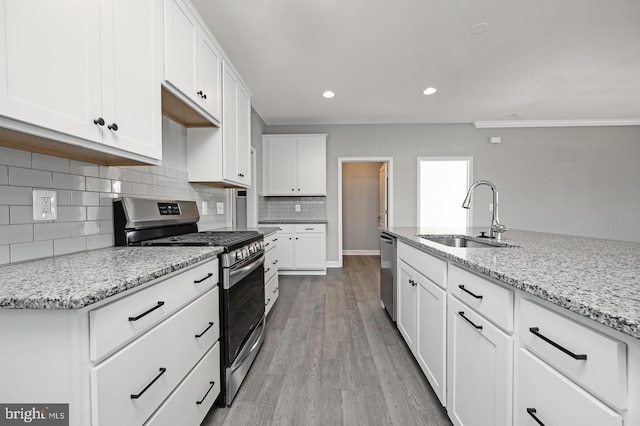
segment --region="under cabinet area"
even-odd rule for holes
[[[278,242],[278,259],[279,273],[289,275],[313,275],[326,274],[326,224],[271,224],[268,226],[276,226],[280,228],[277,234]]]
[[[164,0],[164,49],[165,55],[164,78],[164,85],[173,95],[186,104],[205,119],[210,121],[210,126],[215,125],[219,126],[222,120],[222,101],[221,78],[223,60],[221,50],[206,25],[202,21],[190,2],[185,0]],[[163,104],[163,112],[172,119],[186,126],[195,125],[206,126],[206,122],[190,122],[188,118],[184,118],[180,110],[173,109],[165,100]]]
[[[160,101],[160,86],[162,71],[162,5],[154,0],[135,1],[115,0],[106,2],[88,1],[39,1],[1,0],[0,5],[0,22],[3,28],[0,32],[0,129],[2,144],[32,151],[107,164],[159,163],[162,156]]]
[[[310,134],[308,135],[263,135],[263,178],[264,186],[263,191],[265,196],[321,196],[326,195],[326,134]]]
[[[278,271],[279,267],[278,234],[275,233],[265,238],[265,261],[264,265],[265,277],[265,315],[268,315],[275,303],[279,295],[279,286]]]

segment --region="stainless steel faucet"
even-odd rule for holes
[[[505,226],[499,223],[498,210],[498,192],[496,186],[492,182],[484,180],[480,180],[473,183],[468,190],[466,197],[462,205],[462,208],[469,209],[471,204],[471,198],[474,191],[478,186],[483,185],[489,186],[491,188],[493,196],[493,214],[492,221],[490,229],[489,238],[496,238],[497,233],[499,237],[499,234],[508,230]]]

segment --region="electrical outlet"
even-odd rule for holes
[[[57,220],[57,195],[56,191],[33,190],[32,194],[33,198],[33,221],[52,220]]]
[[[222,202],[217,202],[216,205],[217,214],[222,215],[220,214],[224,214],[224,203]]]
[[[202,201],[202,215],[208,215],[208,203],[206,201]]]
[[[301,210],[301,206],[298,204],[296,204],[295,207],[295,212],[300,212]]]

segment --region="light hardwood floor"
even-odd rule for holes
[[[379,304],[379,256],[344,256],[344,268],[329,269],[326,276],[279,276],[280,297],[267,318],[265,342],[232,406],[227,408],[214,408],[203,422],[203,426],[298,425],[450,425],[449,420],[393,323]]]

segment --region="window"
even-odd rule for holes
[[[418,226],[423,227],[466,227],[469,223],[469,211],[461,207],[471,182],[472,157],[418,157]]]

